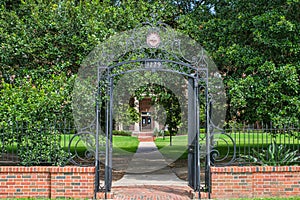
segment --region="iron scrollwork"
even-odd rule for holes
[[[70,138],[68,149],[70,159],[69,161],[73,164],[79,166],[93,166],[95,165],[96,143],[96,135],[93,133],[89,131],[82,131],[75,134]],[[100,149],[105,146],[104,142],[100,142],[102,141],[100,139],[99,145]],[[100,157],[104,157],[105,152],[100,150],[99,155]]]
[[[83,151],[82,152],[83,145],[87,144],[86,145],[86,147],[91,146],[89,147],[94,146],[95,148],[95,135],[89,132],[85,131],[84,131],[73,135],[69,142],[69,146],[68,151],[70,155],[70,162],[76,165],[83,166],[90,166],[94,165],[95,156],[95,152],[93,148],[88,148]]]
[[[236,145],[234,139],[228,134],[223,132],[219,132],[217,133],[212,133],[211,136],[211,144],[210,157],[211,165],[216,166],[224,166],[232,164],[235,161],[236,157]],[[223,144],[221,145],[226,149],[218,149],[219,144]],[[229,148],[232,147],[233,149]],[[229,156],[233,155],[232,156],[232,157]]]

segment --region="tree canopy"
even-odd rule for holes
[[[228,108],[227,113],[227,120],[233,120],[253,122],[258,121],[273,122],[281,124],[299,122],[300,112],[299,85],[300,59],[300,18],[299,14],[300,4],[299,0],[277,0],[271,1],[239,0],[235,1],[219,0],[207,2],[196,8],[190,13],[181,18],[180,28],[203,45],[210,53],[223,76],[224,82],[227,87]]]
[[[26,117],[31,119],[32,113],[20,111],[36,110],[35,121],[40,116],[51,116],[59,111],[65,117],[70,118],[72,85],[81,62],[95,46],[109,37],[119,32],[131,29],[141,23],[153,18],[165,22],[177,30],[181,31],[200,43],[209,52],[222,74],[227,94],[227,120],[254,122],[257,121],[274,122],[279,124],[299,121],[300,113],[299,81],[300,69],[300,12],[300,0],[264,0],[260,1],[252,0],[187,0],[163,0],[157,1],[127,0],[123,1],[113,0],[49,0],[29,0],[23,1],[1,0],[0,5],[0,78],[1,82],[0,89],[1,100],[0,107],[1,123]]]

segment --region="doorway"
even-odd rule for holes
[[[152,123],[151,112],[142,112],[141,115],[141,131],[151,131],[153,126]]]

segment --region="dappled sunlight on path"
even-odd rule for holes
[[[168,166],[168,164],[165,159],[163,155],[159,152],[154,142],[140,142],[137,152],[134,155],[131,161],[128,166],[128,167],[124,176],[120,181],[113,182],[113,186],[144,185],[174,185],[185,186],[188,184],[184,181],[179,179],[172,171]]]

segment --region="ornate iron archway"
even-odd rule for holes
[[[84,140],[88,148],[88,157],[94,157],[96,170],[95,179],[95,194],[100,191],[107,193],[111,190],[112,182],[112,141],[113,119],[114,87],[120,76],[126,74],[147,71],[154,73],[159,72],[180,74],[184,77],[187,83],[188,109],[187,115],[188,120],[187,124],[188,136],[188,185],[196,191],[207,191],[210,195],[210,174],[212,143],[213,139],[211,136],[212,118],[210,114],[211,97],[214,92],[208,84],[215,78],[218,79],[217,70],[203,48],[194,41],[182,34],[176,32],[164,23],[157,23],[155,26],[150,23],[145,23],[141,27],[109,39],[93,51],[83,65],[80,78],[75,86],[79,92],[75,95],[87,97],[74,102],[73,109],[78,120],[76,121],[79,131],[77,136]],[[205,164],[205,182],[201,186],[200,174],[201,172],[200,163],[201,153]],[[96,117],[91,114],[93,109],[96,110]],[[201,137],[200,130],[205,130]],[[213,90],[220,90],[217,86]],[[86,105],[89,109],[84,110]],[[93,96],[94,100],[90,97]]]

